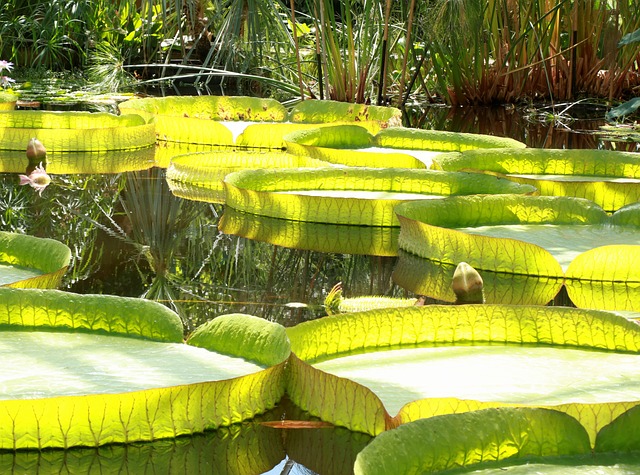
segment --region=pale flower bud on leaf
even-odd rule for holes
[[[463,304],[484,303],[483,285],[483,281],[479,273],[471,266],[465,262],[459,263],[454,272],[452,283],[452,289],[456,296],[456,304]]]
[[[47,152],[43,144],[36,138],[32,138],[29,142],[27,146],[26,155],[29,161],[39,161],[43,160],[46,156]]]

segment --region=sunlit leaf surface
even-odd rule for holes
[[[140,116],[133,114],[116,115],[105,113],[42,111],[12,111],[0,113],[0,141],[4,150],[25,150],[28,143],[34,136],[44,144],[48,152],[125,150],[149,147],[155,143],[155,129],[153,124],[149,124]]]
[[[0,286],[6,286],[28,288],[56,288],[60,283],[63,275],[66,271],[71,259],[71,251],[68,246],[56,240],[0,231]]]
[[[499,408],[454,415],[448,415],[415,421],[380,435],[358,455],[355,465],[355,473],[359,475],[388,474],[429,474],[462,467],[471,467],[476,464],[528,457],[540,457],[566,455],[583,455],[590,451],[589,440],[583,427],[574,419],[562,413],[543,409],[519,408]]]
[[[532,188],[492,177],[469,173],[450,173],[437,171],[396,168],[335,168],[260,170],[245,170],[228,175],[225,179],[226,204],[231,208],[248,213],[284,219],[324,223],[378,226],[398,226],[394,207],[404,200],[396,198],[360,199],[356,197],[330,196],[308,196],[309,192],[349,192],[406,193],[446,197],[450,195],[465,195],[477,193],[530,193]]]
[[[640,159],[636,153],[604,150],[554,149],[532,149],[516,150],[504,149],[502,150],[472,150],[456,155],[436,157],[437,166],[445,170],[473,170],[506,176],[515,181],[535,186],[543,196],[568,196],[589,199],[610,213],[640,199]]]
[[[179,317],[166,307],[152,301],[103,295],[80,295],[57,291],[0,289],[0,322],[5,332],[0,332],[0,351],[6,364],[1,374],[4,400],[0,400],[0,448],[65,448],[75,446],[97,446],[109,443],[147,441],[193,433],[242,421],[273,407],[284,394],[284,365],[289,352],[289,343],[282,327],[256,317],[228,316],[196,330],[191,338],[198,348],[183,343],[183,329]]]

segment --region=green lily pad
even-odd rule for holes
[[[375,434],[409,421],[437,415],[500,406],[535,406],[556,409],[578,419],[594,443],[597,431],[640,402],[640,387],[636,384],[640,346],[640,327],[620,316],[603,312],[562,307],[487,305],[430,306],[394,308],[328,317],[300,324],[287,330],[292,346],[291,369],[288,392],[295,403],[322,419],[357,430]]]
[[[273,407],[284,393],[284,366],[289,353],[289,344],[283,329],[277,325],[255,317],[227,316],[197,329],[187,344],[183,343],[183,328],[179,317],[166,307],[151,301],[102,295],[77,295],[58,291],[0,289],[0,349],[5,360],[13,362],[1,372],[3,390],[0,399],[0,448],[66,448],[74,446],[96,446],[117,442],[127,443],[176,437],[242,421]],[[19,351],[26,345],[29,351]]]
[[[640,303],[633,291],[640,281],[640,275],[633,257],[640,253],[640,242],[637,237],[637,227],[632,224],[634,213],[621,211],[621,216],[609,216],[599,207],[588,200],[566,197],[502,196],[486,197],[454,197],[436,202],[416,204],[404,204],[396,208],[401,224],[399,247],[420,257],[448,264],[466,262],[480,272],[485,271],[565,280],[564,284],[577,305],[592,308],[633,311],[640,309]],[[619,243],[605,247],[605,243]]]
[[[480,193],[529,193],[535,190],[530,187],[476,174],[451,173],[428,170],[359,168],[322,168],[310,169],[249,170],[232,173],[225,178],[226,205],[239,211],[258,215],[291,220],[323,223],[377,226],[399,226],[394,210],[395,205],[408,200],[438,201],[446,196]]]
[[[448,155],[455,156],[462,150],[481,148],[523,147],[525,145],[512,139],[482,135],[411,129],[396,127],[383,129],[374,136],[365,129],[356,125],[341,125],[337,126],[295,132],[284,137],[288,153],[312,157],[333,163],[351,166],[386,167],[423,168],[432,168],[435,161],[443,161]]]
[[[105,113],[43,111],[12,111],[0,113],[0,147],[4,150],[25,150],[30,140],[35,137],[43,143],[48,152],[98,151],[117,150],[130,150],[149,147],[155,143],[155,129],[153,124],[148,124],[140,115],[130,114],[117,115]]]
[[[604,150],[550,149],[504,149],[500,150],[470,150],[456,156],[437,157],[438,168],[452,171],[471,170],[499,175],[521,183],[529,184],[536,187],[542,196],[569,196],[588,199],[596,203],[608,212],[613,212],[629,204],[640,200],[640,158],[637,153]]]
[[[31,288],[54,288],[60,285],[63,276],[68,268],[71,257],[71,250],[61,242],[46,238],[38,238],[31,236],[0,231],[0,286]]]
[[[250,151],[212,151],[178,155],[173,157],[166,173],[166,177],[171,190],[175,195],[188,199],[220,203],[224,203],[224,192],[223,181],[225,176],[235,171],[247,169],[264,168],[315,167],[328,166],[324,162],[304,157],[298,157],[280,152]]]
[[[587,454],[590,449],[588,437],[583,427],[574,419],[560,412],[531,408],[496,408],[462,414],[446,415],[412,422],[379,436],[359,454],[353,471],[358,475],[389,474],[433,474],[461,467],[470,467],[483,463],[529,457],[536,457]]]

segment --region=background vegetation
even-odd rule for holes
[[[247,87],[253,95],[276,96],[282,91],[290,97],[295,89],[300,96],[337,99],[344,101],[400,104],[406,101],[409,93],[423,100],[456,104],[483,104],[543,100],[573,100],[586,96],[612,100],[631,95],[640,84],[638,43],[620,44],[622,37],[640,29],[640,13],[635,0],[441,0],[394,2],[387,0],[302,0],[286,2],[274,0],[6,0],[0,7],[0,58],[13,62],[18,67],[40,67],[44,70],[79,69],[105,89],[118,90],[138,81],[157,81],[173,79]],[[249,80],[238,82],[238,76]]]

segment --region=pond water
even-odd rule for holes
[[[19,187],[17,173],[0,173],[0,229],[60,240],[72,249],[72,263],[61,289],[81,293],[98,293],[151,298],[170,306],[181,315],[188,332],[214,316],[236,312],[252,314],[289,326],[324,315],[323,299],[332,287],[340,281],[348,297],[372,294],[403,297],[412,295],[393,283],[392,276],[397,257],[318,252],[279,246],[220,233],[218,226],[225,207],[219,204],[185,200],[172,194],[164,178],[165,169],[154,168],[107,174],[56,174],[41,196],[29,187]],[[286,430],[266,428],[255,422],[190,438],[136,446],[123,453],[117,448],[70,452],[57,462],[55,456],[24,455],[0,456],[0,472],[2,466],[41,468],[92,463],[112,469],[115,463],[119,470],[139,457],[141,466],[159,465],[167,452],[195,464],[191,473],[216,473],[211,464],[231,464],[233,460],[247,458],[247,452],[256,453],[256,447],[268,447],[269,458],[261,465],[248,466],[234,473],[284,473],[297,474],[351,473],[354,457],[371,438],[341,429],[310,429]],[[637,143],[614,142],[595,135],[605,111],[597,105],[583,106],[586,115],[599,117],[550,123],[534,120],[531,113],[514,109],[453,109],[416,107],[406,113],[407,125],[444,130],[481,133],[511,137],[534,147],[561,148],[601,148],[637,151]],[[303,419],[307,416],[285,400],[273,411],[259,419]]]

